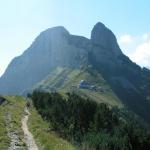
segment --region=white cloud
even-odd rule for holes
[[[136,51],[131,54],[129,54],[129,57],[138,64],[140,64],[142,66],[150,66],[150,41],[143,43],[137,46]]]
[[[128,44],[132,42],[132,37],[130,35],[126,34],[127,35],[124,35],[119,38],[119,43],[126,44]]]
[[[149,37],[147,33],[145,33],[142,35],[142,39],[145,41],[148,40],[148,36]]]
[[[143,66],[148,67],[150,67],[150,39],[148,33],[144,33],[143,35],[131,36],[133,35],[126,34],[121,36],[118,41],[121,48],[126,55],[130,57],[131,60],[135,62],[139,65],[143,67]]]

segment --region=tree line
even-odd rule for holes
[[[35,107],[44,120],[46,120],[55,131],[62,137],[70,141],[79,146],[81,150],[148,150],[150,147],[150,134],[145,131],[146,130],[130,122],[128,122],[123,118],[122,118],[116,113],[106,104],[103,103],[99,104],[86,98],[84,98],[74,93],[67,93],[67,96],[65,97],[58,93],[46,93],[38,91],[34,91],[33,93],[28,95],[32,100]]]

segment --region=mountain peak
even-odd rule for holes
[[[94,27],[101,28],[106,28],[106,26],[101,22],[97,22],[99,23],[96,23]]]
[[[69,32],[65,27],[61,26],[57,26],[55,27],[49,28],[46,30],[42,32],[41,33],[39,36],[40,37],[44,38],[42,37],[45,36],[45,37],[48,38],[51,36],[53,37],[56,36],[69,35]]]
[[[111,52],[112,52],[117,55],[120,55],[122,53],[118,45],[117,40],[115,36],[111,30],[106,27],[103,23],[99,22],[94,26],[93,30],[92,28],[91,36],[91,40],[93,44],[100,46],[106,49],[111,50]]]
[[[65,33],[69,34],[68,30],[64,27],[62,26],[58,26],[50,28],[49,28],[46,30],[44,31],[49,32],[54,32],[61,33]]]

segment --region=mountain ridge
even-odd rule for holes
[[[44,31],[38,36],[32,44],[21,56],[14,58],[8,67],[3,75],[0,79],[0,94],[22,94],[22,92],[27,91],[33,87],[38,83],[43,80],[54,71],[58,67],[76,69],[83,70],[87,69],[92,73],[95,69],[98,75],[99,73],[111,88],[113,93],[120,99],[124,105],[130,109],[150,123],[149,113],[150,103],[149,99],[150,97],[150,72],[134,63],[126,56],[122,52],[118,44],[115,36],[112,31],[103,24],[99,22],[93,27],[91,34],[91,40],[81,36],[71,35],[64,27],[60,26],[51,28]]]
[[[11,83],[11,77],[16,76],[17,76],[19,81],[20,79],[22,82],[25,77],[22,74],[22,76],[15,72],[15,70],[16,64],[21,73],[22,71],[26,74],[30,74],[28,76],[29,79],[31,77],[30,72],[31,72],[33,68],[34,70],[39,76],[39,78],[34,80],[33,78],[31,79],[26,83],[28,85],[22,85],[23,87],[22,89],[27,88],[34,84],[36,82],[41,80],[45,75],[49,73],[48,69],[46,68],[52,69],[60,65],[68,66],[68,64],[71,64],[71,67],[78,67],[82,64],[81,59],[88,59],[88,55],[89,51],[91,51],[92,47],[92,43],[91,40],[84,37],[72,35],[62,26],[60,26],[56,27],[50,28],[40,33],[40,34],[31,45],[27,50],[25,50],[23,54],[19,56],[14,58],[8,66],[8,67],[5,72],[0,79],[0,85],[4,86],[0,91],[3,89],[7,88],[3,82],[4,79],[9,84],[10,81]],[[10,92],[9,89],[5,90],[7,95],[7,93],[11,93],[11,90],[16,88],[20,86],[18,84],[15,88],[16,83],[12,83],[15,85],[12,87],[10,87]],[[110,32],[113,36],[114,37],[115,37],[111,31],[104,26],[102,30]],[[34,59],[39,61],[43,59],[41,62],[35,62],[31,60],[35,60]],[[100,23],[99,23],[95,26],[100,26],[104,24]],[[17,94],[21,89],[20,87],[16,92]],[[31,68],[31,70],[30,70],[26,73],[26,70]],[[5,94],[4,90],[1,92]],[[77,52],[76,48],[77,46],[78,50]],[[70,60],[69,57],[73,57]],[[87,62],[89,60],[83,60]],[[43,74],[39,73],[43,71]],[[29,84],[33,81],[33,84]],[[7,76],[7,79],[4,77]],[[64,56],[68,54],[68,56]],[[44,60],[44,64],[42,61]],[[109,35],[108,37],[105,38],[109,38]],[[57,50],[57,52],[54,51]],[[104,34],[106,33],[101,33]],[[61,56],[64,55],[63,57]],[[80,61],[79,63],[77,62]],[[14,92],[15,93],[15,89]]]

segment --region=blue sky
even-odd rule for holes
[[[82,35],[90,38],[90,33],[93,27],[98,21],[102,22],[114,32],[117,37],[120,46],[125,54],[126,54],[134,61],[142,66],[150,66],[150,20],[149,18],[150,14],[150,10],[149,8],[150,4],[150,0],[138,0],[134,1],[128,0],[67,0],[0,0],[0,65],[0,75],[2,74],[9,63],[13,57],[20,55],[24,50],[28,48],[38,34],[42,31],[48,28],[55,26],[61,25],[66,27],[72,35],[73,34]]]

